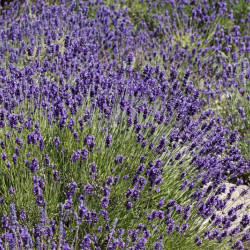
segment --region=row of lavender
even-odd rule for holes
[[[238,215],[245,205],[232,206],[229,210],[227,205],[236,189],[232,187],[223,199],[220,195],[226,192],[224,181],[234,181],[238,185],[243,184],[242,176],[249,172],[249,164],[236,146],[240,133],[225,126],[224,118],[216,115],[213,104],[229,97],[238,91],[240,98],[249,103],[248,91],[250,72],[249,64],[250,38],[248,34],[250,15],[245,15],[235,20],[232,8],[237,7],[237,3],[184,1],[180,3],[176,1],[144,2],[128,1],[128,8],[125,3],[107,4],[101,1],[87,2],[79,0],[49,5],[42,1],[32,2],[13,1],[2,13],[0,32],[0,143],[1,157],[0,161],[1,223],[0,249],[157,249],[224,248],[243,249],[245,242],[249,241],[249,211],[244,211],[237,225]],[[243,128],[249,127],[248,112],[239,104],[238,109]],[[136,18],[131,10],[138,4],[152,15],[148,21],[140,11]],[[230,28],[214,23],[226,17],[238,24]],[[233,123],[233,117],[229,116],[225,123]],[[241,195],[248,194],[246,189]]]

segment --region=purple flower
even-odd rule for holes
[[[109,199],[106,197],[105,197],[101,199],[101,203],[102,207],[107,208],[109,203]]]
[[[244,247],[241,241],[240,240],[236,240],[232,246],[232,249],[241,250],[245,249],[244,248]]]
[[[105,186],[102,190],[102,192],[103,196],[108,197],[110,193],[110,190],[111,188],[107,186]]]
[[[107,210],[103,209],[99,211],[99,212],[105,221],[109,222],[108,214]]]
[[[88,154],[88,150],[84,147],[81,152],[81,159],[86,160],[87,160]]]
[[[80,155],[79,151],[74,151],[72,155],[72,159],[74,163],[77,162],[78,159],[80,159]]]
[[[7,242],[10,249],[15,249],[16,247],[16,238],[14,233],[6,233],[3,235],[3,239]]]
[[[248,232],[246,232],[241,239],[242,242],[246,242],[250,240],[250,233]]]
[[[15,189],[11,186],[8,192],[9,192],[10,195],[14,194]]]
[[[105,139],[105,147],[109,148],[111,146],[112,136],[111,134],[108,134]]]
[[[20,219],[21,219],[25,220],[26,218],[26,214],[22,209],[20,212]]]
[[[58,171],[56,170],[52,170],[54,179],[56,181],[61,181],[61,179],[62,178],[58,177]]]
[[[15,154],[13,154],[12,159],[15,166],[17,163],[17,155]]]
[[[162,243],[157,241],[158,242],[154,242],[154,250],[160,250],[164,249],[164,247]]]
[[[96,166],[95,162],[89,164],[89,170],[90,168],[89,173],[91,176],[91,178],[95,179],[97,175],[96,172],[97,164]]]
[[[240,224],[244,227],[242,228],[246,228],[250,223],[250,216],[248,214],[244,214],[241,221],[240,220]]]
[[[60,141],[58,137],[55,137],[54,142],[56,148],[58,148],[61,142]]]
[[[3,161],[6,161],[7,157],[6,153],[4,152],[5,153],[1,153],[1,157]]]
[[[87,235],[84,235],[81,245],[81,248],[84,249],[89,249],[92,242],[91,237],[91,235],[89,234],[85,234]]]
[[[131,209],[133,205],[130,201],[129,199],[127,200],[125,205],[127,210],[130,210]]]
[[[39,164],[38,166],[39,163],[37,159],[35,158],[33,158],[31,162],[30,161],[30,165],[29,163],[28,166],[30,170],[32,173],[36,172],[39,168]]]
[[[4,228],[8,228],[9,224],[9,217],[7,215],[3,215],[2,218],[2,227]]]
[[[145,245],[147,241],[145,238],[140,238],[137,243],[136,242],[135,248],[139,250],[145,249]]]
[[[93,189],[93,186],[92,185],[88,183],[88,184],[84,186],[84,187],[86,194],[91,194]]]
[[[73,206],[73,202],[71,198],[65,201],[64,209],[65,208],[67,210],[71,210]]]
[[[117,155],[115,159],[115,165],[118,165],[120,162],[120,165],[123,161],[124,156],[120,155]]]
[[[165,201],[165,199],[163,196],[162,199],[161,197],[157,206],[158,209],[160,209],[163,205]]]

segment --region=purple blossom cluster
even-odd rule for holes
[[[131,9],[122,1],[118,4],[107,4],[103,1],[71,1],[59,0],[60,4],[54,3],[50,5],[45,1],[14,1],[1,10],[0,31],[0,168],[1,173],[0,190],[1,223],[0,232],[0,249],[137,249],[181,249],[182,239],[193,237],[188,243],[190,247],[211,246],[215,249],[226,244],[234,249],[244,249],[245,242],[249,241],[250,216],[247,210],[240,219],[239,214],[245,204],[233,206],[227,211],[234,189],[232,188],[223,200],[220,195],[226,192],[225,181],[235,181],[237,186],[243,184],[242,175],[250,171],[250,164],[243,157],[237,146],[239,135],[237,130],[231,131],[222,118],[211,108],[213,103],[237,90],[244,96],[248,96],[250,37],[245,30],[249,30],[250,13],[239,17],[233,10],[238,1],[175,1],[139,1],[150,14],[150,19],[131,15]],[[208,31],[219,18],[227,18],[236,25],[229,28],[221,24],[215,26],[211,37],[207,37]],[[239,103],[237,108],[242,121],[246,121],[244,109]],[[236,228],[233,223],[239,218]],[[201,221],[207,224],[204,230]],[[191,18],[194,23],[190,26]]]

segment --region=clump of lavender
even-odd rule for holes
[[[238,12],[233,10],[237,3],[214,3],[206,1],[201,3],[169,1],[140,1],[139,5],[150,14],[150,21],[138,13],[136,21],[131,11],[136,2],[107,5],[103,1],[87,2],[80,0],[48,4],[44,1],[28,2],[13,1],[6,9],[1,9],[0,47],[0,126],[2,135],[0,143],[1,195],[0,206],[2,210],[0,233],[0,248],[50,249],[161,249],[202,248],[217,249],[221,247],[241,249],[249,239],[249,216],[243,204],[229,207],[235,188],[231,188],[224,199],[220,195],[226,192],[225,181],[232,181],[241,186],[250,167],[237,146],[242,130],[231,130],[228,124],[234,122],[232,115],[226,120],[216,114],[213,103],[234,100],[235,93],[249,101],[247,86],[249,78],[249,36],[243,26],[249,27],[249,15],[242,15],[238,21]],[[237,109],[242,121],[247,125],[248,109],[239,102]],[[227,17],[235,24],[230,29],[214,22]],[[207,36],[214,25],[212,36]],[[189,27],[191,17],[194,27]]]

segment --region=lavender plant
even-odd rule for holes
[[[231,1],[227,6],[224,1],[215,2],[178,1],[130,1],[115,3],[100,1],[60,1],[49,3],[45,1],[14,1],[1,10],[0,31],[0,156],[0,187],[1,225],[0,249],[219,249],[243,249],[249,241],[249,211],[244,204],[233,205],[231,198],[237,186],[246,183],[249,175],[249,162],[236,144],[249,128],[249,54],[250,38],[247,33],[250,17],[246,12],[239,14],[237,1]],[[237,118],[225,106],[224,102],[233,103]],[[229,181],[235,183],[235,187],[227,191],[224,184]],[[221,23],[225,17],[231,21],[227,27]],[[142,6],[143,13],[137,13],[134,6]],[[245,198],[248,189],[240,194]]]

